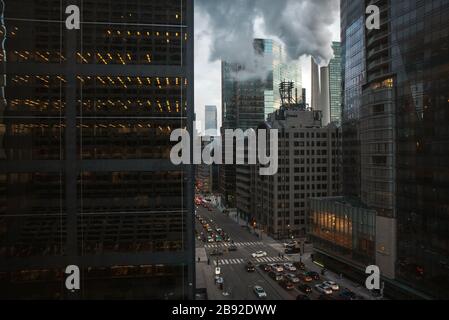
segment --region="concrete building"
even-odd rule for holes
[[[339,146],[340,130],[333,124],[323,127],[321,112],[308,109],[303,105],[294,104],[290,106],[285,106],[270,115],[265,123],[261,124],[260,128],[279,130],[279,168],[278,173],[272,176],[260,176],[258,166],[247,166],[237,173],[237,187],[238,211],[247,217],[250,223],[255,223],[273,237],[280,239],[304,236],[306,231],[306,202],[310,197],[333,196],[338,195],[340,191],[339,170]]]

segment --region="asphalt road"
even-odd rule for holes
[[[231,252],[226,252],[227,244],[209,244],[198,241],[200,246],[205,246],[209,258],[212,264],[218,263],[224,280],[224,291],[230,292],[229,299],[241,300],[256,299],[253,289],[254,285],[259,285],[264,288],[270,300],[294,300],[299,292],[288,292],[282,288],[265,273],[257,267],[255,272],[249,274],[246,270],[246,263],[251,260],[256,266],[265,263],[278,263],[290,261],[288,257],[279,257],[279,251],[273,247],[276,243],[269,239],[261,239],[254,234],[254,231],[243,228],[234,221],[214,208],[211,212],[199,205],[197,213],[202,217],[207,219],[213,227],[220,227],[228,234],[237,246],[237,251]],[[259,259],[252,258],[251,254],[259,251],[263,251],[267,252],[267,257]],[[215,257],[211,257],[210,253],[214,250],[216,246],[220,246],[220,250],[224,252],[223,256]],[[199,233],[204,230],[198,220],[196,220],[196,229]]]

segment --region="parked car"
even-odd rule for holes
[[[306,295],[301,295],[301,294],[297,296],[296,300],[302,300],[307,301],[312,300]]]
[[[340,289],[338,284],[332,281],[327,281],[323,282],[323,284],[324,285],[331,288],[334,291],[338,291]]]
[[[298,270],[296,268],[293,264],[289,263],[285,263],[284,265],[284,269],[288,271],[294,272]]]
[[[221,268],[220,267],[216,267],[215,270],[215,275],[219,276],[221,273]]]
[[[254,258],[258,258],[265,257],[267,256],[267,253],[263,251],[258,251],[252,254],[253,259]]]
[[[292,274],[288,274],[284,276],[291,282],[295,284],[300,282],[300,280],[296,275]]]
[[[260,286],[254,286],[254,291],[256,295],[259,299],[267,298],[267,295],[264,289]]]
[[[307,294],[308,294],[312,293],[312,289],[309,285],[301,283],[298,286],[298,290],[299,290],[304,293]]]
[[[331,295],[333,292],[333,290],[329,287],[323,284],[317,284],[319,285],[315,285],[316,290],[320,293],[326,295]]]
[[[248,272],[255,272],[255,267],[253,263],[252,262],[248,262],[246,266],[247,273]]]

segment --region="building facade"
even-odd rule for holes
[[[205,106],[205,134],[209,136],[217,136],[218,134],[218,124],[217,111],[217,107],[215,106]]]
[[[340,42],[333,42],[332,46],[334,54],[333,59],[331,59],[328,67],[329,71],[329,89],[330,111],[330,121],[336,123],[339,127],[341,124],[342,102],[342,84],[341,79],[342,69],[341,46]]]
[[[246,199],[249,221],[256,224],[270,235],[278,239],[286,239],[305,236],[307,221],[306,217],[307,199],[314,197],[329,197],[338,195],[340,186],[338,165],[339,151],[339,130],[333,123],[323,128],[322,123],[321,112],[309,110],[298,105],[289,108],[281,107],[281,109],[270,115],[268,119],[260,128],[277,129],[279,133],[279,170],[274,176],[260,176],[258,166],[249,166],[250,172],[249,176],[250,180],[246,181],[238,174],[237,183],[242,183],[242,188],[238,188],[238,197],[244,190],[243,185],[249,186],[249,192],[243,193],[243,198]],[[239,210],[246,210],[242,205]]]
[[[357,198],[360,213],[364,207],[375,211],[375,249],[370,260],[381,268],[386,295],[404,298],[449,298],[448,259],[449,255],[447,226],[448,222],[449,177],[447,173],[449,166],[448,153],[449,139],[447,133],[449,127],[447,71],[449,67],[449,23],[447,19],[449,2],[404,0],[398,1],[383,0],[375,2],[380,9],[381,29],[369,30],[363,27],[365,16],[364,11],[370,1],[341,1],[343,75],[343,174],[344,196]],[[351,266],[362,274],[361,259],[355,256],[349,261],[343,261],[334,250],[329,249],[321,256],[345,272]]]
[[[341,81],[341,65],[342,61],[341,56],[341,46],[339,42],[333,42],[332,46],[334,53],[334,57],[329,62],[328,66],[319,67],[312,57],[311,60],[312,84],[312,108],[315,110],[320,110],[323,115],[323,124],[326,125],[333,122],[339,127],[341,124],[341,90],[342,86]]]
[[[193,166],[174,167],[170,161],[170,134],[173,129],[187,127],[192,133],[193,117],[193,1],[166,0],[162,1],[61,1],[61,6],[53,1],[2,1],[0,6],[2,18],[0,32],[3,47],[0,56],[3,74],[0,107],[0,269],[0,297],[7,299],[186,299],[194,297]],[[79,4],[82,19],[80,30],[67,30],[65,24],[65,7]],[[65,270],[68,265],[77,265],[81,271],[80,290],[70,291],[65,287]]]

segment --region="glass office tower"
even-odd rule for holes
[[[342,61],[341,54],[341,46],[340,42],[333,42],[332,46],[334,54],[334,58],[330,62],[328,67],[329,73],[329,87],[330,95],[329,93],[330,101],[330,121],[336,123],[337,125],[341,125],[342,88],[341,77],[342,70],[341,66]]]
[[[438,298],[449,298],[449,76],[449,1],[396,1],[389,1],[391,22],[391,55],[390,66],[392,71],[396,97],[396,206],[398,241],[398,259],[396,267],[397,279],[416,289]]]
[[[23,1],[2,1],[0,8],[2,16],[0,35],[3,47],[0,53],[1,68],[0,133],[0,298],[36,298],[55,299],[74,298],[151,299],[194,298],[193,185],[192,166],[176,167],[170,163],[170,132],[177,128],[188,128],[191,133],[193,120],[193,1],[169,0],[137,1],[88,0],[80,1]],[[69,265],[79,266],[81,273],[81,288],[73,293],[65,288],[65,268]],[[82,22],[80,30],[67,30],[65,8],[73,4],[79,4]]]
[[[364,26],[364,9],[374,1],[343,1],[341,2],[342,28],[343,86],[343,177],[344,195],[361,201],[360,207],[375,211],[375,249],[371,261],[381,268],[386,295],[402,298],[449,298],[449,229],[449,134],[449,84],[447,75],[449,70],[449,1],[381,0],[374,2],[380,9],[380,29],[367,30]],[[328,256],[335,257],[337,252],[326,252]],[[349,262],[339,268],[344,271]],[[359,275],[363,275],[363,269],[359,269]]]
[[[365,81],[366,76],[365,65],[365,53],[364,46],[365,40],[364,17],[364,5],[363,1],[343,1],[341,3],[341,36],[342,40],[341,44],[342,66],[342,143],[343,177],[342,182],[344,195],[352,197],[360,197],[360,186],[361,182],[360,173],[360,129],[359,124],[361,101],[362,85]]]

